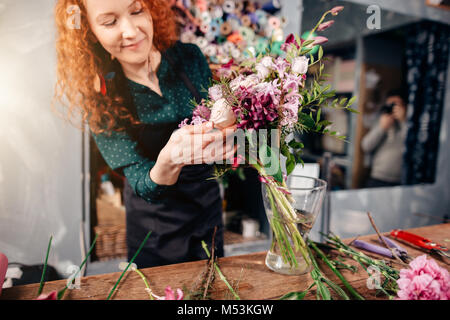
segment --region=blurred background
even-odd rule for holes
[[[330,110],[322,115],[323,119],[333,122],[332,129],[347,137],[347,143],[331,137],[311,134],[297,136],[305,144],[304,157],[305,167],[297,166],[292,174],[319,177],[328,181],[329,192],[322,213],[318,218],[310,235],[313,240],[321,240],[320,232],[332,231],[343,238],[374,233],[366,213],[371,212],[381,232],[448,222],[450,202],[450,87],[449,66],[450,6],[448,1],[430,0],[334,0],[256,1],[265,6],[268,17],[275,17],[283,34],[276,36],[282,39],[290,33],[303,34],[314,27],[322,13],[337,5],[346,7],[336,18],[334,25],[320,34],[330,39],[323,47],[326,57],[325,72],[330,74],[329,82],[340,98],[358,97],[352,106],[359,114]],[[84,275],[118,271],[118,261],[126,260],[125,229],[125,212],[122,202],[123,177],[107,168],[90,136],[71,126],[51,111],[50,104],[54,91],[56,62],[54,45],[55,33],[53,18],[54,0],[0,0],[0,106],[2,113],[0,120],[0,251],[6,254],[10,261],[23,265],[42,264],[50,235],[54,238],[49,262],[63,277],[69,266],[80,263],[96,233],[100,237]],[[221,182],[224,210],[226,256],[266,250],[271,237],[261,197],[261,187],[256,173],[245,168]],[[213,65],[225,62],[206,45],[202,49]],[[377,134],[380,126],[386,126],[389,133],[383,140]],[[254,38],[263,46],[265,30],[253,25],[262,36]],[[394,121],[382,120],[393,117],[393,113],[400,113]],[[249,1],[235,1],[236,5],[248,5]],[[192,37],[184,37],[186,42],[196,42]]]

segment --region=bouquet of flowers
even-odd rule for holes
[[[297,163],[302,163],[301,156],[303,144],[292,138],[294,132],[316,132],[336,136],[340,139],[346,139],[329,129],[331,122],[321,119],[321,108],[326,107],[341,108],[354,112],[350,107],[355,99],[334,99],[335,93],[329,86],[324,84],[327,75],[323,74],[323,51],[321,45],[328,39],[319,36],[306,41],[290,34],[281,47],[285,54],[276,58],[272,57],[269,50],[265,53],[242,62],[236,70],[231,71],[208,89],[209,98],[195,107],[192,119],[185,119],[180,126],[212,121],[215,127],[225,128],[236,123],[237,129],[234,135],[238,142],[237,155],[223,164],[215,163],[216,175],[219,177],[229,170],[241,166],[249,165],[257,170],[261,180],[266,186],[267,194],[273,214],[270,222],[273,233],[284,261],[292,267],[297,267],[297,257],[300,252],[306,262],[310,263],[301,226],[307,223],[292,205],[294,201],[286,185],[286,176],[282,174],[279,153],[286,157],[286,174],[290,174]],[[327,15],[336,15],[344,8],[340,5],[324,13],[320,20],[310,33],[324,30],[333,24],[333,20],[323,22]],[[311,53],[315,46],[319,46],[316,58]],[[317,71],[310,76],[308,72],[314,66]]]

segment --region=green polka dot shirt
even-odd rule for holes
[[[144,123],[158,123],[179,122],[192,116],[193,106],[191,102],[194,98],[181,79],[174,71],[163,55],[157,73],[162,97],[146,86],[128,79],[129,88],[135,104],[138,117]],[[156,163],[141,155],[137,149],[137,142],[133,141],[126,132],[113,132],[109,137],[106,133],[92,135],[101,154],[106,162],[113,170],[122,169],[125,176],[136,194],[149,202],[159,202],[168,186],[159,185],[150,179],[149,172]],[[178,41],[173,47],[168,49],[166,53],[178,64],[182,65],[183,69],[202,97],[206,98],[207,94],[205,90],[209,87],[212,75],[205,57],[197,46],[192,44],[185,44]]]

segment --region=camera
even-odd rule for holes
[[[393,104],[388,104],[383,106],[381,109],[381,113],[384,114],[392,114],[394,106],[396,105],[392,103]]]

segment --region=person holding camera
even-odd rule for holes
[[[379,119],[375,123],[374,127],[366,134],[362,140],[362,147],[363,151],[372,155],[372,163],[370,177],[367,182],[366,187],[385,187],[399,185],[401,182],[401,177],[403,158],[404,144],[407,132],[406,121],[406,105],[400,90],[394,90],[389,92],[386,101],[386,105],[381,108]]]

